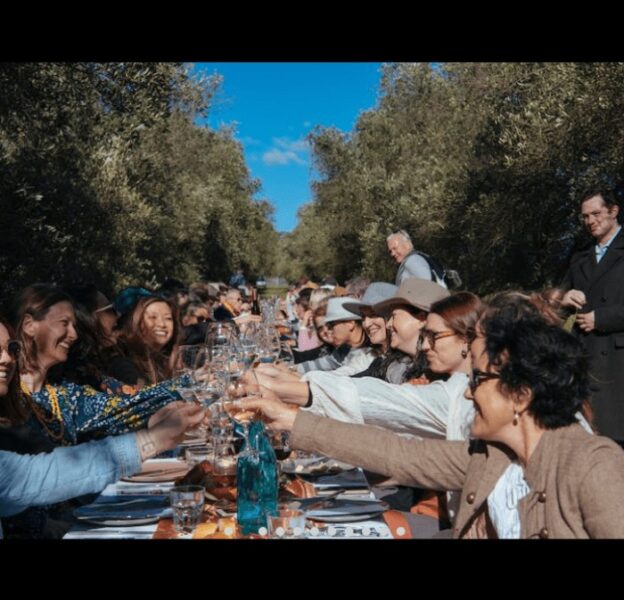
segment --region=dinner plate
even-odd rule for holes
[[[329,507],[312,510],[305,513],[306,518],[316,521],[332,523],[353,522],[368,520],[381,514],[390,508],[386,502],[380,501],[372,501],[365,500],[361,501],[340,499],[333,502]]]
[[[109,497],[103,500],[76,508],[73,513],[77,520],[108,526],[115,526],[122,525],[127,526],[154,523],[171,512],[168,499],[164,497],[147,496],[127,500],[117,497]]]
[[[380,510],[373,512],[364,514],[345,516],[338,516],[330,517],[332,516],[318,517],[305,517],[315,521],[327,523],[342,523],[364,521],[372,519],[378,516],[384,512],[384,510]]]
[[[188,466],[185,462],[177,460],[161,461],[150,463],[144,465],[142,471],[132,476],[122,478],[120,481],[142,483],[150,483],[167,482],[172,481],[187,474],[189,470]]]
[[[151,524],[158,522],[160,518],[158,515],[154,517],[149,517],[138,519],[108,519],[86,518],[80,518],[79,521],[81,522],[93,524],[108,527],[127,527]]]
[[[354,468],[352,465],[329,458],[306,458],[304,459],[287,459],[281,462],[281,469],[283,473],[299,475],[317,476],[337,474]]]

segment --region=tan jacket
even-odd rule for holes
[[[344,423],[320,417],[305,411],[299,411],[291,437],[293,447],[308,451],[316,451],[394,478],[401,484],[436,490],[462,490],[460,505],[454,527],[454,538],[495,537],[495,533],[489,522],[486,499],[514,456],[504,445],[477,441],[454,441],[405,438],[377,427]],[[607,438],[589,435],[579,424],[547,431],[542,436],[525,470],[525,477],[531,492],[518,503],[522,538],[624,538],[624,453],[619,446]]]

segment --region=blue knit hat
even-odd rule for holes
[[[143,297],[155,297],[156,295],[145,288],[139,287],[128,287],[121,290],[113,300],[112,305],[120,317],[132,311],[138,302]]]

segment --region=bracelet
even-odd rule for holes
[[[147,459],[158,454],[158,450],[156,444],[153,440],[151,434],[146,430],[142,430],[137,433],[137,440],[142,461]]]

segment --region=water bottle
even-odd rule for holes
[[[276,511],[278,496],[278,481],[276,456],[264,429],[264,425],[259,421],[253,421],[250,426],[247,440],[238,459],[237,470],[237,518],[239,526],[243,535],[259,532],[260,528],[266,527],[266,512]]]

